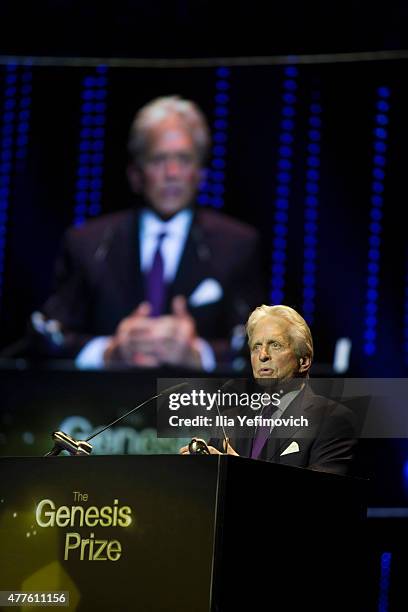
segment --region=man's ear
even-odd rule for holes
[[[299,373],[305,373],[310,369],[311,365],[311,360],[310,356],[305,356],[299,359]]]
[[[127,176],[130,187],[132,192],[138,194],[142,193],[143,187],[143,173],[139,165],[134,162],[130,162],[127,167]]]

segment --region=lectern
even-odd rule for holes
[[[365,511],[360,482],[346,477],[229,456],[187,456],[162,455],[28,458],[0,458],[0,591],[31,593],[69,593],[69,604],[64,608],[77,611],[206,612],[279,610],[334,609],[362,610],[356,589],[362,584],[363,560],[360,542]],[[31,609],[26,602],[20,609]]]

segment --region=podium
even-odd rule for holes
[[[336,475],[230,456],[192,456],[159,455],[31,458],[0,458],[0,591],[47,592],[69,592],[69,604],[65,609],[87,612],[106,610],[113,612],[207,612],[275,610],[340,609],[340,602],[347,602],[347,610],[364,610],[357,601],[363,568],[359,542],[366,513],[360,481]]]

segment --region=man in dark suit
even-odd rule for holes
[[[68,230],[57,266],[57,289],[41,310],[47,320],[52,320],[61,332],[61,355],[76,356],[78,365],[85,367],[100,367],[117,364],[151,366],[170,364],[210,370],[217,364],[231,360],[231,338],[240,330],[249,312],[260,298],[261,288],[257,233],[253,228],[219,213],[195,208],[194,203],[210,141],[208,126],[202,113],[194,103],[175,96],[153,100],[138,112],[131,127],[129,142],[130,161],[128,175],[132,190],[143,197],[144,207],[101,217],[80,227]]]
[[[352,465],[356,441],[356,426],[354,415],[344,406],[314,393],[308,384],[308,376],[313,357],[313,343],[310,330],[306,322],[294,309],[284,305],[268,306],[263,305],[255,309],[248,319],[247,328],[254,382],[246,386],[246,392],[258,393],[279,394],[279,403],[263,406],[261,417],[281,423],[286,421],[288,425],[270,426],[268,420],[266,426],[254,426],[252,430],[246,431],[246,438],[236,434],[239,428],[235,427],[234,436],[228,441],[213,440],[209,442],[209,453],[218,454],[221,448],[229,454],[245,456],[300,467],[346,474]],[[184,454],[188,453],[188,447],[183,447],[180,452]]]

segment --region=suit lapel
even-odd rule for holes
[[[303,429],[301,426],[291,425],[293,426],[274,428],[261,456],[266,456],[269,460],[273,460],[280,456],[281,452],[289,446],[290,442],[297,432]],[[282,416],[282,419],[290,418],[297,419],[301,417],[309,418],[308,411],[313,404],[313,394],[306,382],[305,387],[293,401],[289,405]]]
[[[112,243],[107,258],[107,264],[110,269],[110,273],[114,276],[120,296],[123,309],[129,313],[144,299],[144,282],[140,267],[139,228],[139,211],[130,211],[129,215],[119,227],[112,237]]]
[[[181,257],[177,272],[174,280],[169,288],[168,297],[169,305],[172,298],[177,295],[183,295],[188,299],[196,287],[197,283],[201,280],[211,275],[211,256],[209,248],[207,244],[206,238],[199,221],[199,213],[194,210],[194,215]]]

